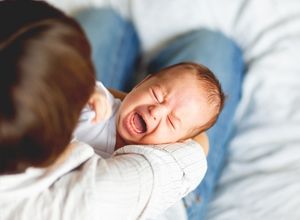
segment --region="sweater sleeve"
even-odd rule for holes
[[[155,217],[165,210],[195,188],[203,178],[207,168],[206,158],[203,149],[195,142],[190,140],[182,143],[152,146],[129,145],[119,149],[114,153],[113,157],[105,160],[100,160],[97,166],[96,185],[96,190],[101,191],[97,200],[98,208],[102,207],[100,214],[108,219],[145,219],[151,217]],[[111,203],[114,203],[114,207],[115,211],[111,210]]]

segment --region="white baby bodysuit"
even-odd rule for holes
[[[78,124],[74,132],[74,137],[79,140],[87,143],[93,147],[96,153],[104,158],[110,157],[114,151],[116,139],[116,124],[115,120],[117,112],[120,106],[121,102],[119,99],[114,98],[112,94],[105,88],[101,82],[97,82],[97,90],[103,94],[104,94],[108,101],[112,109],[111,116],[107,120],[103,120],[97,123],[90,122],[95,117],[95,113],[92,109],[87,106],[82,110]]]

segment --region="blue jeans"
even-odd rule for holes
[[[98,79],[107,87],[116,89],[127,92],[134,86],[134,75],[138,61],[140,50],[140,42],[132,24],[123,20],[120,16],[110,9],[88,9],[77,14],[76,18],[82,26],[86,33],[92,48],[92,56],[96,72],[97,81]]]
[[[205,29],[201,29],[183,35],[178,37],[161,50],[157,55],[150,63],[148,68],[149,72],[154,72],[166,66],[184,61],[192,61],[202,63],[211,69],[220,81],[227,98],[224,108],[217,122],[208,132],[210,143],[210,149],[208,157],[208,170],[201,184],[192,192],[183,199],[190,220],[199,220],[204,219],[210,199],[211,199],[217,182],[225,162],[227,151],[227,146],[233,127],[233,117],[241,95],[241,87],[243,78],[244,66],[241,49],[230,39],[225,36],[221,33]],[[91,42],[93,50],[93,58],[96,66],[98,79],[104,82],[107,87],[113,87],[122,90],[131,88],[132,84],[128,84],[128,79],[132,80],[134,68],[140,54],[140,46],[138,37],[131,23],[123,19],[111,9],[99,9],[80,12],[77,18],[85,30]]]

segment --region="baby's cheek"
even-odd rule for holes
[[[177,142],[179,140],[179,136],[178,138],[177,134],[169,132],[163,132],[158,135],[157,135],[155,139],[157,144],[172,143]]]
[[[172,131],[174,132],[170,132],[169,136],[168,134],[169,140],[169,142],[174,143],[182,140],[185,139],[185,134],[181,133],[183,132],[176,131]]]

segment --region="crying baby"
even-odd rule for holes
[[[88,133],[87,128],[79,125],[75,132],[75,136],[79,137],[79,139],[90,143],[92,138],[99,146],[100,132],[111,129],[111,124],[114,123],[115,133],[114,138],[107,139],[108,131],[104,132],[102,138],[106,140],[101,144],[108,145],[106,144],[114,145],[114,150],[125,145],[134,144],[157,144],[172,143],[185,140],[193,137],[211,127],[216,121],[224,105],[224,95],[218,80],[210,70],[205,66],[190,62],[184,62],[167,67],[156,73],[149,75],[129,92],[123,100],[113,112],[113,114],[107,122],[101,122],[105,126]],[[86,135],[80,137],[81,133]]]

